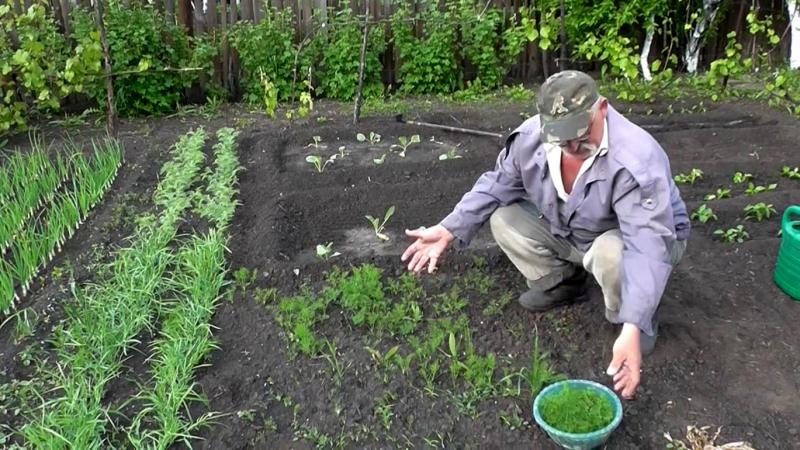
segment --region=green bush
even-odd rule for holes
[[[112,73],[118,74],[114,78],[116,110],[120,116],[148,115],[161,115],[175,110],[185,91],[197,77],[199,73],[175,71],[171,69],[187,68],[193,59],[188,37],[180,26],[168,24],[150,7],[125,8],[120,5],[113,5],[107,10],[104,18],[112,64]],[[89,14],[85,12],[74,21],[76,34],[83,36],[95,28]],[[89,93],[99,105],[105,104],[105,90],[102,79],[98,79]]]
[[[350,100],[354,98],[357,85],[361,46],[363,37],[363,21],[352,14],[351,10],[347,9],[337,13],[326,25],[326,30],[320,32],[316,35],[314,48],[320,50],[321,58],[317,75],[317,93],[321,96],[339,100]],[[372,26],[370,30],[366,52],[363,87],[363,96],[367,98],[379,96],[383,93],[381,56],[387,47],[382,26]]]
[[[400,58],[399,75],[400,85],[399,89],[402,93],[413,94],[432,94],[449,93],[460,87],[462,75],[457,63],[455,42],[458,28],[458,18],[453,4],[449,3],[444,11],[439,10],[435,1],[429,0],[419,4],[419,12],[413,16],[405,4],[399,6],[391,20],[392,24],[393,40]],[[414,36],[414,20],[422,21],[422,36]]]
[[[93,29],[83,33],[74,33],[75,48],[71,49],[42,5],[33,5],[20,15],[16,14],[9,4],[0,6],[0,73],[0,134],[18,128],[24,128],[29,117],[39,112],[50,113],[59,110],[61,99],[74,92],[82,92],[88,80],[93,79],[100,69],[101,52],[97,33]],[[17,42],[13,43],[6,30],[16,29]]]
[[[527,42],[526,33],[522,23],[516,23],[513,17],[505,28],[503,16],[500,10],[494,7],[486,8],[482,5],[468,0],[460,0],[458,8],[459,21],[461,25],[461,41],[463,57],[476,69],[476,79],[471,83],[485,89],[493,89],[501,85],[515,59],[522,51]],[[526,14],[524,7],[522,13]]]
[[[277,11],[273,9],[268,11],[262,21],[257,25],[247,22],[242,22],[233,27],[229,35],[232,48],[238,53],[241,67],[241,82],[244,92],[244,100],[252,104],[261,104],[263,92],[262,73],[277,91],[278,99],[284,102],[292,97],[291,91],[295,58],[294,39],[294,29],[290,10]],[[304,70],[298,72],[297,83],[303,80]]]

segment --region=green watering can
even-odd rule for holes
[[[784,213],[782,219],[782,240],[777,259],[776,267],[774,273],[774,280],[778,287],[796,301],[800,301],[800,205],[795,205],[787,208]],[[794,216],[795,220],[791,220]]]

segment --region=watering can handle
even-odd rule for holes
[[[784,235],[789,234],[797,234],[797,231],[794,231],[793,227],[790,225],[792,216],[796,216],[800,218],[800,205],[792,205],[787,208],[784,213],[782,219],[782,227]]]

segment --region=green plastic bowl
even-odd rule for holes
[[[533,404],[533,414],[536,422],[549,436],[553,441],[565,449],[576,450],[589,450],[603,445],[611,434],[619,425],[622,419],[622,405],[615,393],[605,386],[595,382],[586,380],[567,380],[552,384],[541,391],[536,397]],[[599,394],[611,404],[613,415],[612,421],[605,427],[597,431],[586,433],[568,433],[555,429],[544,421],[540,413],[540,401],[560,392],[566,385],[571,389],[582,390],[591,390]]]

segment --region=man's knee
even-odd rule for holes
[[[517,217],[521,212],[520,208],[511,204],[510,206],[498,207],[490,217],[490,228],[493,236],[496,241],[501,244],[508,242],[508,239],[511,234],[519,234],[519,231],[515,230],[514,226],[512,225]]]
[[[608,279],[609,281],[619,277],[620,266],[622,258],[623,243],[621,237],[618,233],[611,232],[599,236],[593,243],[590,251],[591,255],[587,255],[591,261],[584,261],[584,265],[598,278]]]

